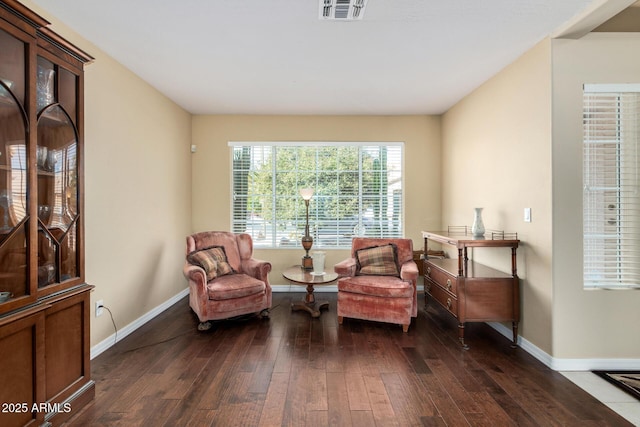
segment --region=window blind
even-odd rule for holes
[[[309,208],[310,235],[314,238],[314,248],[350,248],[353,236],[386,237],[403,237],[403,143],[372,144],[338,143],[230,143],[233,152],[232,179],[232,231],[250,233],[256,247],[299,247],[306,223],[306,208],[298,190],[302,188],[313,188],[314,192]]]
[[[610,84],[605,88],[593,86],[585,87],[583,99],[583,229],[584,287],[606,289],[640,288],[640,227],[639,160],[638,145],[640,137],[640,94],[623,90],[617,91]]]

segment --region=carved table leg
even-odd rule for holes
[[[314,288],[312,284],[309,284],[306,289],[307,289],[307,293],[304,301],[295,302],[291,304],[291,310],[302,310],[306,311],[311,314],[312,317],[316,318],[320,317],[322,308],[328,309],[329,305],[329,301],[316,301],[314,294]]]
[[[308,304],[313,304],[315,301],[314,291],[314,287],[313,284],[309,284],[306,289],[307,291],[307,293],[305,297],[305,302]]]

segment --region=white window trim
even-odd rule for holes
[[[636,83],[618,83],[614,84],[583,84],[583,94],[587,95],[592,94],[601,94],[620,95],[632,93],[640,93],[640,84]],[[584,289],[589,290],[619,290],[640,289],[640,283],[634,283],[629,281],[614,283],[610,280],[606,280],[600,283],[590,280],[588,286],[585,278]],[[587,273],[586,267],[583,265],[583,274]],[[583,215],[586,214],[584,206],[582,207]],[[586,141],[583,136],[583,147]],[[585,171],[583,171],[583,180],[585,175]],[[625,187],[620,187],[620,192]],[[620,273],[625,272],[621,268]],[[621,238],[625,235],[620,233]],[[617,221],[621,220],[617,216]],[[636,262],[640,264],[640,259]],[[627,239],[629,238],[627,234]]]
[[[401,215],[399,220],[404,236],[405,226],[405,217],[406,197],[405,186],[406,182],[405,177],[405,156],[404,149],[405,143],[400,141],[299,141],[248,141],[228,141],[227,145],[232,149],[229,152],[229,160],[231,165],[233,162],[233,148],[245,146],[306,146],[310,147],[331,146],[388,146],[386,147],[397,146],[402,147],[400,163],[402,172],[401,179],[403,194],[401,202]],[[230,212],[231,226],[233,226],[234,207],[232,202],[230,205]],[[343,246],[319,247],[325,249],[347,249]],[[264,249],[276,250],[280,249],[287,250],[299,248],[283,248],[277,246]],[[232,176],[229,183],[230,189],[231,196],[234,192],[233,185],[233,178]],[[233,172],[233,167],[230,171]]]

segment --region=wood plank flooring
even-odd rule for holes
[[[457,323],[435,306],[422,307],[406,335],[398,325],[346,319],[342,326],[337,324],[335,294],[321,294],[332,303],[318,320],[303,311],[290,311],[290,303],[303,297],[303,293],[274,293],[270,320],[248,318],[217,322],[211,330],[203,333],[196,330],[197,320],[184,299],[92,361],[92,374],[96,384],[96,398],[69,421],[68,426],[430,426],[631,426],[626,421],[561,375],[549,369],[522,350],[510,348],[510,341],[484,324],[468,324],[466,334],[470,350],[461,350],[457,340]]]

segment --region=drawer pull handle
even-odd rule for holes
[[[428,266],[426,271],[428,276],[429,274],[430,276],[431,270],[431,268],[429,267]]]
[[[450,311],[451,310],[452,302],[453,301],[449,298],[447,298],[447,307]]]
[[[447,290],[451,291],[452,287],[452,284],[450,279],[447,279],[446,286],[447,286]]]

